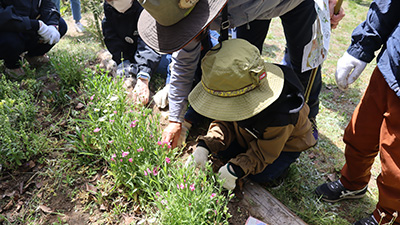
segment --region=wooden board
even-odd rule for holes
[[[273,196],[264,188],[257,184],[252,182],[244,184],[243,192],[243,196],[242,203],[248,207],[245,208],[249,211],[250,215],[270,225],[307,225],[307,224],[278,200]]]

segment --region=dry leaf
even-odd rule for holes
[[[337,174],[332,173],[330,174],[327,175],[327,176],[330,181],[336,181],[337,180],[336,175]]]
[[[102,211],[106,211],[108,209],[103,205],[105,204],[101,204],[100,207],[101,212]]]
[[[12,209],[11,208],[13,205],[13,200],[11,199],[3,209],[3,210],[7,211],[6,210]]]
[[[86,190],[91,193],[93,194],[97,194],[97,188],[93,185],[89,183],[86,183]]]
[[[78,103],[75,107],[76,110],[80,110],[80,109],[84,108],[84,104],[80,103]]]
[[[48,213],[53,213],[52,209],[49,207],[42,205],[39,206],[39,207],[43,212]]]

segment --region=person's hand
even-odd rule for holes
[[[176,147],[177,147],[179,137],[180,137],[181,128],[182,124],[178,122],[172,121],[170,121],[168,125],[164,130],[162,136],[162,142],[171,143],[171,147],[172,149]]]
[[[223,180],[224,178],[225,180],[223,184],[223,187],[228,190],[232,190],[236,187],[236,183],[237,177],[235,176],[230,172],[228,171],[231,170],[232,172],[233,168],[231,166],[228,170],[228,168],[230,165],[231,164],[227,163],[219,169],[219,179]]]
[[[136,103],[140,103],[144,105],[148,103],[149,101],[149,97],[150,93],[148,85],[149,81],[146,79],[139,78],[138,80],[137,78],[137,82],[134,89],[132,93],[132,98]]]
[[[170,84],[166,84],[164,88],[157,92],[153,97],[155,103],[157,107],[161,108],[161,109],[165,108],[168,104],[168,95],[170,88]]]
[[[343,90],[347,89],[349,85],[353,83],[360,75],[365,68],[367,64],[367,63],[360,60],[352,56],[346,52],[345,52],[343,56],[338,60],[337,65],[336,73],[335,74],[336,82],[339,88]]]
[[[39,28],[38,33],[41,37],[45,44],[46,43],[47,43],[51,45],[57,44],[60,39],[60,34],[56,27],[52,25],[46,25],[43,21],[39,20]]]
[[[185,167],[188,167],[194,165],[199,168],[202,169],[206,168],[205,167],[205,165],[208,160],[208,158],[209,152],[207,148],[201,146],[197,146],[192,155],[190,156],[189,157],[185,164]]]
[[[329,0],[330,19],[331,24],[331,28],[334,29],[338,26],[339,23],[345,15],[344,10],[341,6],[339,10],[336,14],[334,11],[336,10],[334,10],[337,3],[337,0]]]

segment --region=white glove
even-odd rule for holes
[[[56,27],[51,25],[47,25],[43,22],[40,19],[39,21],[40,27],[38,31],[38,34],[41,36],[45,43],[47,43],[51,45],[53,45],[59,42],[60,38],[60,34]]]
[[[187,136],[188,138],[190,127],[191,129],[192,124],[185,120],[184,121],[182,124],[181,131],[179,138],[177,142],[177,146],[179,147],[183,147],[186,142]]]
[[[337,65],[337,69],[335,74],[336,82],[338,86],[341,90],[343,90],[347,89],[349,85],[353,83],[360,75],[365,68],[367,64],[367,63],[360,60],[352,56],[346,52],[345,52],[343,56],[338,60]]]
[[[219,169],[219,179],[223,180],[224,178],[225,180],[223,184],[223,187],[228,190],[232,190],[235,188],[236,184],[237,177],[235,176],[230,172],[228,170],[229,163],[227,164],[226,164]],[[231,166],[230,168],[232,170],[233,170]]]
[[[197,146],[192,155],[190,156],[189,157],[185,164],[185,167],[189,167],[193,165],[201,169],[204,169],[206,164],[208,160],[209,151],[204,147],[200,146]]]
[[[170,84],[166,84],[164,88],[157,92],[153,97],[154,101],[157,106],[158,107],[162,109],[166,107],[168,104],[168,95],[170,88]]]

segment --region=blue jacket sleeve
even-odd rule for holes
[[[375,56],[374,53],[381,48],[383,44],[385,44],[387,40],[395,28],[398,24],[400,19],[400,15],[399,11],[400,7],[400,1],[396,0],[376,0],[371,3],[370,8],[368,12],[366,20],[364,21],[355,28],[352,34],[352,42],[350,46],[347,51],[351,55],[363,61],[368,63],[372,61]]]

